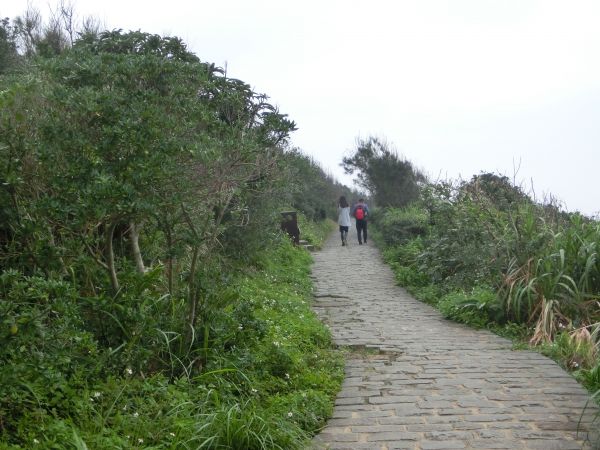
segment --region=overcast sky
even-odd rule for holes
[[[565,208],[591,214],[600,211],[600,18],[600,0],[373,0],[367,1],[305,0],[301,1],[267,0],[156,1],[152,0],[72,0],[77,14],[101,18],[106,27],[180,36],[201,59],[227,68],[229,76],[245,81],[255,89],[270,96],[272,102],[297,123],[299,130],[293,134],[293,144],[312,156],[341,181],[349,182],[339,165],[343,156],[351,153],[357,137],[379,136],[394,144],[400,153],[434,178],[468,178],[483,171],[501,173],[534,190],[538,199],[550,193],[562,200]],[[0,15],[14,17],[27,9],[27,0],[2,1]],[[56,2],[29,0],[47,17],[48,7]]]

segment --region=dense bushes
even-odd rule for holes
[[[331,413],[332,401],[343,377],[343,361],[330,350],[330,335],[310,310],[311,288],[308,276],[310,257],[284,240],[272,250],[262,253],[253,266],[230,276],[219,297],[231,300],[211,317],[210,326],[214,337],[205,348],[202,335],[184,343],[176,329],[177,305],[163,296],[148,293],[147,305],[135,308],[122,305],[109,311],[89,300],[82,302],[68,281],[55,282],[38,277],[24,277],[15,272],[5,272],[0,280],[3,300],[0,304],[3,320],[0,341],[0,441],[18,448],[30,448],[36,440],[45,448],[65,448],[80,441],[92,448],[151,446],[160,448],[301,448],[309,433],[316,431]],[[107,329],[122,327],[118,347],[103,343],[108,330],[92,328],[86,317],[101,313]],[[137,321],[127,322],[133,310],[137,311]]]
[[[426,210],[416,206],[412,205],[402,209],[395,208],[375,209],[372,214],[372,219],[377,223],[377,228],[384,238],[387,245],[391,247],[406,243],[413,240],[417,237],[426,235],[429,229],[429,218]]]
[[[300,448],[331,412],[332,400],[342,377],[340,359],[330,351],[330,336],[310,310],[309,257],[279,233],[280,211],[292,205],[303,206],[306,236],[316,241],[330,229],[330,221],[312,222],[338,185],[298,151],[289,151],[287,140],[296,125],[242,81],[228,78],[214,65],[200,62],[180,40],[135,32],[86,33],[73,45],[0,77],[0,444],[9,448],[218,448]],[[318,190],[305,188],[318,178]]]
[[[528,337],[531,344],[542,344],[542,350],[555,356],[567,367],[580,370],[580,377],[593,389],[600,388],[594,381],[598,365],[600,306],[599,302],[600,284],[600,223],[577,213],[565,213],[555,206],[536,204],[504,177],[491,174],[482,174],[467,182],[455,184],[446,182],[427,185],[421,192],[421,199],[407,208],[378,211],[374,216],[379,238],[386,248],[385,256],[395,270],[398,281],[424,300],[437,305],[446,317],[478,326],[495,327],[499,332]]]

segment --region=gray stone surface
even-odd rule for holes
[[[509,341],[486,331],[476,330],[446,320],[433,308],[416,300],[395,284],[394,276],[370,240],[367,245],[358,246],[355,230],[351,229],[349,246],[343,248],[337,234],[332,235],[322,250],[314,254],[315,310],[323,322],[329,326],[336,344],[353,348],[347,360],[345,381],[337,400],[333,417],[314,443],[314,448],[387,450],[396,449],[565,449],[588,448],[585,439],[588,429],[598,429],[599,421],[592,423],[596,409],[582,410],[590,396],[575,380],[550,359],[531,351],[513,351]]]

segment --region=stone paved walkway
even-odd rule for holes
[[[512,351],[510,342],[489,332],[472,329],[446,320],[433,308],[412,298],[406,291],[396,285],[391,271],[383,262],[372,242],[359,247],[354,230],[350,230],[350,247],[342,247],[337,234],[331,236],[322,251],[315,253],[313,272],[316,289],[315,309],[323,321],[328,324],[337,344],[355,348],[346,363],[346,378],[336,402],[333,418],[314,442],[316,448],[389,450],[396,449],[426,450],[439,449],[513,449],[574,450],[588,447],[584,442],[587,428],[599,428],[598,420],[590,427],[594,411],[581,413],[590,396],[577,382],[550,359],[532,351]]]

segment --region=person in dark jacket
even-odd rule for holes
[[[361,198],[354,206],[352,210],[352,214],[356,220],[356,226],[358,238],[359,245],[362,245],[363,241],[366,245],[367,241],[367,218],[369,214],[368,206],[364,203],[364,199]]]

